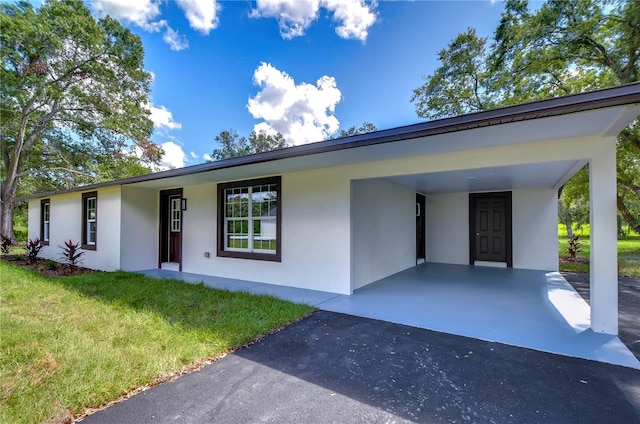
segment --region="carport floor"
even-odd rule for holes
[[[382,279],[357,290],[350,296],[331,293],[163,270],[142,271],[147,275],[182,279],[189,282],[203,282],[210,287],[269,294],[292,301],[307,303],[323,310],[376,319],[495,342],[640,369],[640,363],[617,336],[594,333],[590,328],[590,307],[559,273],[539,271],[425,263]]]

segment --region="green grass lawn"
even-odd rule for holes
[[[633,234],[626,238],[618,240],[618,271],[620,276],[626,276],[640,278],[640,236]],[[589,225],[584,225],[581,231],[573,231],[580,236],[581,249],[576,256],[589,260],[590,250],[590,229]],[[560,271],[578,272],[589,273],[589,262],[578,262],[576,263],[560,263]],[[559,256],[567,256],[567,251],[568,245],[566,227],[560,223],[559,228]]]
[[[175,280],[160,280],[126,272],[98,273],[50,279],[0,261],[0,423],[37,423],[45,421],[61,422],[90,408],[100,406],[142,386],[156,383],[173,375],[200,365],[311,312],[311,307],[298,305],[271,297],[216,290]]]

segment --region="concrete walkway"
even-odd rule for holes
[[[143,272],[150,276],[182,279],[189,282],[202,282],[211,287],[233,290],[243,290],[251,293],[272,295],[295,302],[306,303],[323,310],[376,319],[511,345],[640,369],[640,362],[616,336],[593,333],[590,329],[590,307],[559,273],[547,273],[540,271],[490,268],[427,263],[417,266],[383,279],[357,290],[351,296],[244,281],[155,269]]]

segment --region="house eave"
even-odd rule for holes
[[[430,137],[447,133],[465,131],[483,127],[501,125],[518,122],[613,107],[640,104],[640,82],[590,92],[537,101],[485,111],[477,112],[410,125],[332,140],[324,141],[241,157],[206,163],[139,176],[109,181],[47,193],[42,193],[19,199],[20,202],[62,194],[99,189],[112,186],[133,184],[197,174],[208,172],[293,158],[390,143],[424,137]]]

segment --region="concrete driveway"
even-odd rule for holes
[[[640,279],[636,278],[623,277],[619,277],[618,287],[619,287],[618,297],[619,303],[619,339],[625,344],[638,360],[640,360]],[[585,300],[586,302],[590,303],[590,295],[589,274],[563,272],[562,275]]]
[[[85,423],[379,423],[437,422],[516,423],[640,423],[640,371],[628,368],[547,353],[370,319],[319,310],[305,319],[232,354],[196,372],[153,388],[84,419]]]

